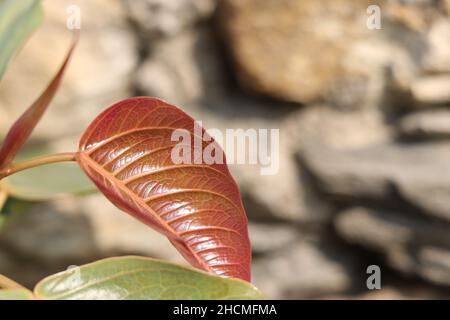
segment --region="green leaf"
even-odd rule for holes
[[[199,300],[208,299],[263,299],[261,293],[251,284],[242,280],[225,278],[213,275],[187,267],[143,257],[128,256],[104,259],[93,263],[82,266],[78,269],[71,269],[49,277],[38,283],[35,289],[35,295],[42,299],[80,299],[111,300],[115,299],[138,300],[160,300],[183,299]]]
[[[33,293],[25,288],[14,281],[0,274],[0,300],[26,300],[33,299],[34,297]]]
[[[24,42],[32,32],[43,20],[43,10],[39,0],[0,0],[0,79],[1,79],[6,69],[8,62],[16,51]]]
[[[19,172],[6,178],[1,181],[1,188],[7,192],[8,194],[17,198],[33,201],[38,201],[51,199],[57,196],[68,194],[84,194],[96,190],[95,186],[85,175],[76,163],[55,163],[34,168]]]
[[[70,194],[79,195],[97,191],[96,187],[80,168],[76,163],[53,163],[16,173],[0,181],[0,190],[15,198],[30,201],[43,201],[52,199],[58,196]],[[18,154],[17,159],[19,161],[54,153],[54,150],[44,145],[35,144],[31,147],[29,146],[25,148]],[[8,201],[5,205],[7,207]]]
[[[28,290],[24,289],[2,289],[4,290],[0,290],[0,300],[31,300],[34,298],[33,293]]]

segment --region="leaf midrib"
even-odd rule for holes
[[[205,270],[209,272],[213,272],[209,267],[196,253],[173,228],[169,225],[142,199],[132,192],[121,180],[117,178],[104,168],[102,167],[96,162],[83,152],[78,152],[84,160],[87,161],[90,166],[96,169],[98,173],[102,174],[102,176],[106,176],[117,183],[118,187],[134,200],[138,202],[140,206],[149,210],[152,214],[168,232],[176,236],[177,239],[174,239],[182,242],[196,260]]]

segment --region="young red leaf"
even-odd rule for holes
[[[7,166],[11,163],[23,144],[25,143],[40,120],[55,94],[58,88],[69,60],[78,40],[78,34],[76,34],[73,42],[67,54],[63,63],[57,73],[44,91],[40,96],[19,118],[13,125],[9,131],[4,141],[0,150],[0,169],[1,169]]]
[[[110,201],[123,210],[165,235],[187,260],[194,266],[222,276],[238,278],[250,281],[250,270],[251,250],[247,227],[248,223],[242,203],[238,187],[228,170],[223,152],[214,140],[199,142],[204,145],[199,148],[193,143],[188,147],[196,161],[182,164],[172,160],[172,149],[180,142],[172,140],[172,133],[178,129],[185,129],[189,137],[202,139],[199,135],[207,135],[203,128],[194,131],[194,119],[176,107],[156,98],[139,97],[124,100],[110,107],[96,118],[84,133],[80,141],[77,160],[83,169]],[[199,159],[197,151],[203,147],[213,144],[224,158],[223,164],[207,164]]]

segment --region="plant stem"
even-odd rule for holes
[[[75,161],[76,152],[70,152],[66,153],[62,153],[45,156],[40,157],[12,164],[6,167],[0,171],[0,180],[8,176],[20,171],[47,164],[68,161]]]
[[[26,289],[26,288],[14,281],[2,275],[0,275],[0,289]]]

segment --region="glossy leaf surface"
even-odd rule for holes
[[[154,300],[189,299],[193,300],[208,299],[263,299],[261,293],[253,286],[247,282],[237,279],[228,279],[208,274],[204,272],[189,268],[148,258],[138,257],[119,257],[106,259],[82,266],[77,270],[68,270],[49,277],[41,281],[35,288],[35,294],[38,299],[114,300],[118,299],[139,300]]]
[[[0,79],[1,79],[11,58],[16,51],[24,42],[31,33],[43,20],[43,12],[40,0],[0,0]]]
[[[139,97],[125,100],[110,107],[95,119],[82,136],[77,157],[77,161],[102,192],[117,206],[167,236],[184,257],[194,266],[219,275],[250,280],[250,269],[251,251],[247,227],[247,220],[240,197],[238,186],[230,174],[226,164],[207,164],[194,161],[190,164],[175,164],[172,160],[172,149],[180,141],[171,141],[173,131],[182,128],[193,137],[198,135],[194,129],[194,120],[178,108],[156,98]],[[193,142],[190,147],[193,155],[198,154]],[[214,143],[219,153],[224,153],[215,142],[209,142],[202,145]],[[204,134],[204,128],[199,131]]]
[[[65,70],[78,39],[78,35],[76,35],[73,43],[67,54],[63,63],[57,73],[44,91],[40,96],[19,118],[13,125],[6,136],[0,149],[0,169],[4,168],[11,163],[22,146],[25,143],[40,120],[51,101],[56,93],[63,76]]]

